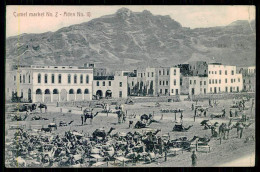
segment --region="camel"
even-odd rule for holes
[[[222,113],[213,113],[210,115],[211,119],[216,118],[224,118],[225,117],[225,113],[223,110]]]
[[[237,130],[237,136],[238,138],[242,138],[243,130],[248,128],[252,123],[246,124],[245,124],[241,122],[237,122],[236,124],[231,127],[231,129],[236,128]]]
[[[85,123],[88,118],[92,119],[98,115],[99,112],[96,112],[96,114],[92,115],[92,110],[91,113],[88,113],[89,111],[86,110],[85,109],[83,113],[84,113],[84,117],[85,119],[84,120]],[[93,110],[93,109],[92,109]]]
[[[57,130],[57,125],[54,123],[50,123],[48,126],[48,128],[55,128],[53,129]]]
[[[59,125],[60,127],[63,126],[67,126],[73,123],[75,121],[73,120],[68,123],[64,122],[65,121],[60,121]]]
[[[231,119],[229,123],[230,124],[222,123],[219,127],[219,136],[221,137],[223,135],[225,136],[222,138],[227,139],[229,138],[229,131],[232,129],[231,124],[232,124],[231,121]]]
[[[180,132],[184,131],[188,131],[193,125],[191,125],[186,128],[181,124],[175,124],[174,128],[173,126],[173,131],[182,131]]]
[[[18,115],[18,113],[16,116],[15,114],[11,120],[12,121],[25,121],[28,116],[26,113],[22,119],[22,115]]]
[[[48,120],[48,118],[44,118],[39,116],[35,116],[30,119],[32,120]]]
[[[147,123],[141,121],[137,121],[134,127],[135,128],[139,128],[137,129],[144,128],[145,128],[149,126],[152,122],[151,120]]]
[[[142,122],[145,118],[146,121],[150,119],[152,117],[145,114],[143,114],[140,118]]]
[[[46,134],[46,132],[50,132],[51,134],[52,130],[52,129],[48,127],[49,128],[41,128],[41,131],[44,131]]]
[[[218,124],[218,122],[215,122],[213,125],[210,120],[204,120],[200,123],[202,127],[203,125],[204,127],[204,129],[211,129],[212,127],[216,127]]]
[[[97,137],[102,137],[102,141],[103,140],[109,135],[110,135],[110,134],[114,129],[115,131],[115,128],[111,127],[109,131],[106,133],[105,130],[101,129],[97,129],[92,133],[94,134],[92,134],[94,139],[97,139]]]
[[[150,113],[149,116],[145,114],[143,114],[142,116],[141,114],[140,120],[143,121],[144,120],[149,121],[150,119],[151,122],[155,122],[159,123],[159,121],[154,120],[152,115]]]
[[[196,144],[197,142],[198,144],[198,146],[207,146],[210,141],[210,138],[206,136],[202,137],[195,136],[189,141],[188,141],[190,145],[191,146]],[[190,146],[189,149],[190,151]]]

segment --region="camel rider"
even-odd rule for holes
[[[194,168],[197,164],[197,157],[195,152],[194,150],[191,156],[192,161],[192,165]]]

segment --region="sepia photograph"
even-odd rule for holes
[[[190,6],[172,5],[166,6],[130,5],[126,6],[112,5],[100,6],[6,5],[5,93],[5,103],[4,160],[6,168],[99,168],[122,167],[255,167],[255,105],[256,73],[256,43],[255,6],[246,5],[222,6]]]

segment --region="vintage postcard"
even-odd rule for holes
[[[5,123],[5,167],[12,168],[48,167],[53,168],[62,167],[192,167],[255,166],[255,119],[256,41],[255,6],[6,6],[6,50]]]

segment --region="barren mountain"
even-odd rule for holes
[[[152,66],[167,66],[197,60],[205,60],[209,62],[214,61],[232,65],[245,66],[254,65],[256,56],[255,53],[256,46],[255,25],[255,21],[250,22],[246,21],[236,21],[226,26],[222,27],[201,28],[191,29],[183,27],[169,16],[154,15],[150,12],[146,10],[142,12],[133,12],[125,8],[121,8],[115,14],[105,16],[80,24],[62,28],[55,32],[48,32],[40,34],[24,34],[7,38],[6,43],[6,58],[14,63],[27,64],[62,65],[81,65],[86,62],[98,62],[98,66],[103,66],[114,70],[119,69],[132,69],[137,67]]]

